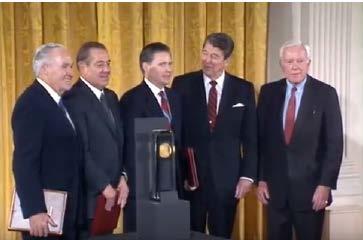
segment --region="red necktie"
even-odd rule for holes
[[[208,119],[211,132],[212,131],[213,131],[216,124],[217,110],[217,93],[216,86],[217,82],[212,80],[211,82],[210,80],[211,87],[209,92],[208,103]]]
[[[289,144],[291,139],[294,128],[295,118],[296,100],[295,95],[296,89],[297,91],[296,87],[293,87],[291,90],[291,94],[289,99],[286,113],[285,120],[285,130],[284,128],[285,142],[287,144]]]
[[[169,104],[164,91],[160,91],[159,94],[159,95],[161,98],[161,108],[163,112],[163,113],[168,120],[170,124],[171,121],[171,113]]]

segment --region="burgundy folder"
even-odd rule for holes
[[[199,186],[198,176],[196,167],[196,163],[195,158],[194,149],[190,147],[189,147],[185,149],[185,154],[187,161],[187,165],[188,179],[187,179],[190,190],[194,190],[198,188]]]
[[[118,194],[115,199],[115,204],[110,211],[105,210],[106,198],[101,194],[97,197],[96,204],[96,208],[93,221],[92,222],[90,232],[91,236],[101,235],[106,234],[111,234],[113,231],[117,226],[118,221],[120,214],[120,205],[117,204]]]

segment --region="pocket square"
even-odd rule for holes
[[[237,103],[233,105],[232,108],[240,107],[244,107],[245,105],[242,103]]]

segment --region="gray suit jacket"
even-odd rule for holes
[[[88,218],[93,218],[97,196],[102,193],[105,187],[109,184],[116,187],[119,181],[121,175],[124,170],[123,153],[123,136],[122,125],[119,112],[117,95],[112,91],[108,89],[104,89],[105,97],[111,111],[112,111],[115,121],[115,127],[110,121],[100,102],[88,86],[83,82],[80,79],[66,95],[65,93],[64,100],[67,106],[75,117],[85,148],[85,168],[87,199],[87,206]]]

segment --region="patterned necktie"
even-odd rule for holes
[[[168,100],[164,91],[160,91],[158,94],[161,98],[161,104],[160,106],[163,112],[164,116],[168,119],[169,123],[171,122],[171,118],[172,118],[171,114],[170,107]]]
[[[75,127],[73,121],[72,121],[68,112],[61,98],[58,103],[59,108],[62,110],[67,119],[71,125],[73,129],[74,131],[75,129]]]
[[[285,139],[285,143],[288,144],[290,143],[293,131],[294,130],[295,118],[296,102],[295,93],[297,90],[296,86],[291,89],[291,94],[289,99],[286,113],[285,118],[285,127],[284,131]]]
[[[210,81],[211,87],[209,92],[208,101],[208,118],[210,129],[210,131],[213,131],[215,127],[216,123],[217,111],[217,93],[216,86],[217,82],[215,81]]]
[[[111,123],[114,128],[115,126],[115,120],[113,115],[109,107],[108,106],[105,96],[104,92],[102,92],[100,97],[100,101],[105,111],[107,116]]]

